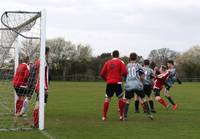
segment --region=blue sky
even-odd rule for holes
[[[47,38],[62,37],[73,42],[78,43],[89,44],[92,48],[94,55],[98,55],[104,52],[111,52],[115,49],[118,49],[121,53],[121,55],[129,55],[130,52],[136,52],[140,55],[147,57],[151,49],[156,49],[165,47],[177,51],[181,52],[185,51],[191,47],[200,43],[199,35],[200,36],[200,0],[169,0],[165,1],[159,0],[17,0],[19,1],[11,0],[5,0],[0,10],[1,13],[6,10],[35,10],[46,9],[47,13]]]

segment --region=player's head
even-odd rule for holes
[[[20,63],[29,63],[29,56],[24,56],[26,57],[21,58]]]
[[[155,66],[154,69],[154,71],[158,71],[159,69],[159,67]]]
[[[164,65],[161,65],[160,69],[160,73],[162,73],[166,71],[167,69],[168,68]]]
[[[118,58],[119,56],[119,51],[118,50],[114,50],[112,54],[112,55],[114,58]]]
[[[137,54],[133,52],[133,53],[130,54],[129,59],[131,61],[136,61],[138,56],[137,55]]]
[[[150,61],[147,59],[145,59],[144,62],[144,66],[149,66],[150,65]]]
[[[154,71],[155,75],[159,75],[160,74],[159,67],[155,66],[154,69]]]
[[[172,68],[174,65],[174,61],[172,60],[168,60],[167,64],[168,68]]]

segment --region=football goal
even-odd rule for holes
[[[45,73],[44,75],[45,67],[45,40],[46,32],[45,28],[46,20],[46,14],[45,10],[37,12],[17,11],[5,11],[1,16],[0,39],[0,131],[7,131],[12,130],[16,131],[21,130],[30,130],[31,129],[33,111],[36,100],[36,96],[34,92],[35,86],[34,78],[35,74],[30,72],[36,72],[31,69],[37,59],[40,59],[39,80],[40,91],[39,92],[39,129],[42,130],[44,129],[44,83]],[[29,83],[32,83],[32,86],[28,85],[29,92],[28,95],[24,95],[25,99],[23,103],[23,107],[21,109],[21,115],[16,117],[16,102],[18,97],[13,86],[12,80],[18,66],[26,57],[29,57],[28,67],[29,71],[29,75],[28,79]]]

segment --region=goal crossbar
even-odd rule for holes
[[[39,39],[39,37],[29,37],[24,35],[19,32],[21,32],[20,29],[36,20],[37,18],[41,17],[41,13],[39,12],[29,12],[21,11],[15,12],[7,11],[3,13],[1,17],[1,20],[2,24],[10,30],[11,30],[25,38],[30,39]],[[37,14],[31,18],[23,23],[15,27],[11,27],[5,23],[4,24],[3,18],[5,15],[6,17],[8,13],[14,13],[27,14],[25,13],[32,14]]]

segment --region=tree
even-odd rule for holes
[[[66,80],[66,75],[79,74],[83,74],[87,72],[88,68],[88,61],[90,61],[92,56],[92,50],[90,46],[89,45],[77,44],[79,45],[74,44],[69,41],[66,41],[62,38],[57,38],[55,39],[47,40],[47,46],[50,47],[50,51],[51,71],[56,74],[53,75],[60,75],[58,74],[62,73],[62,79],[65,80]]]
[[[90,46],[88,45],[79,44],[75,47],[77,47],[77,58],[80,60],[84,60],[89,61],[91,59],[92,55],[92,50]]]
[[[200,55],[200,46],[196,45],[198,46],[195,46],[191,48],[187,51],[183,53],[178,55],[176,59],[176,66],[178,70],[180,75],[183,76],[184,76],[190,79],[193,77],[197,77],[198,76],[199,78],[200,74],[199,70],[200,68],[200,61],[199,63]]]
[[[22,42],[22,46],[19,54],[20,58],[20,59],[25,57],[29,56],[30,60],[30,62],[34,62],[38,57],[39,59],[39,53],[40,49],[39,40],[38,40],[28,39],[30,40],[26,40]]]
[[[0,69],[4,64],[8,64],[8,60],[9,62],[12,58],[12,53],[10,51],[11,48],[4,48],[4,46],[0,44]]]
[[[162,49],[153,50],[151,51],[148,57],[149,60],[155,63],[156,63],[157,66],[159,66],[163,64],[166,65],[166,64],[169,59],[173,59],[172,60],[176,58],[177,52],[174,51],[167,48],[160,48]]]
[[[92,75],[96,78],[100,77],[100,75],[101,69],[106,60],[110,59],[111,57],[111,53],[102,53],[101,55],[94,57],[93,56],[90,62],[89,67],[91,74],[94,74]]]
[[[58,75],[61,71],[62,73],[63,80],[65,80],[67,72],[67,67],[69,67],[68,70],[70,67],[71,66],[70,64],[71,62],[70,61],[74,59],[75,59],[77,52],[76,54],[76,49],[74,43],[73,45],[70,41],[66,41],[62,38],[57,38],[55,39],[47,40],[47,45],[50,49],[50,54],[51,68],[55,74],[56,72]]]

